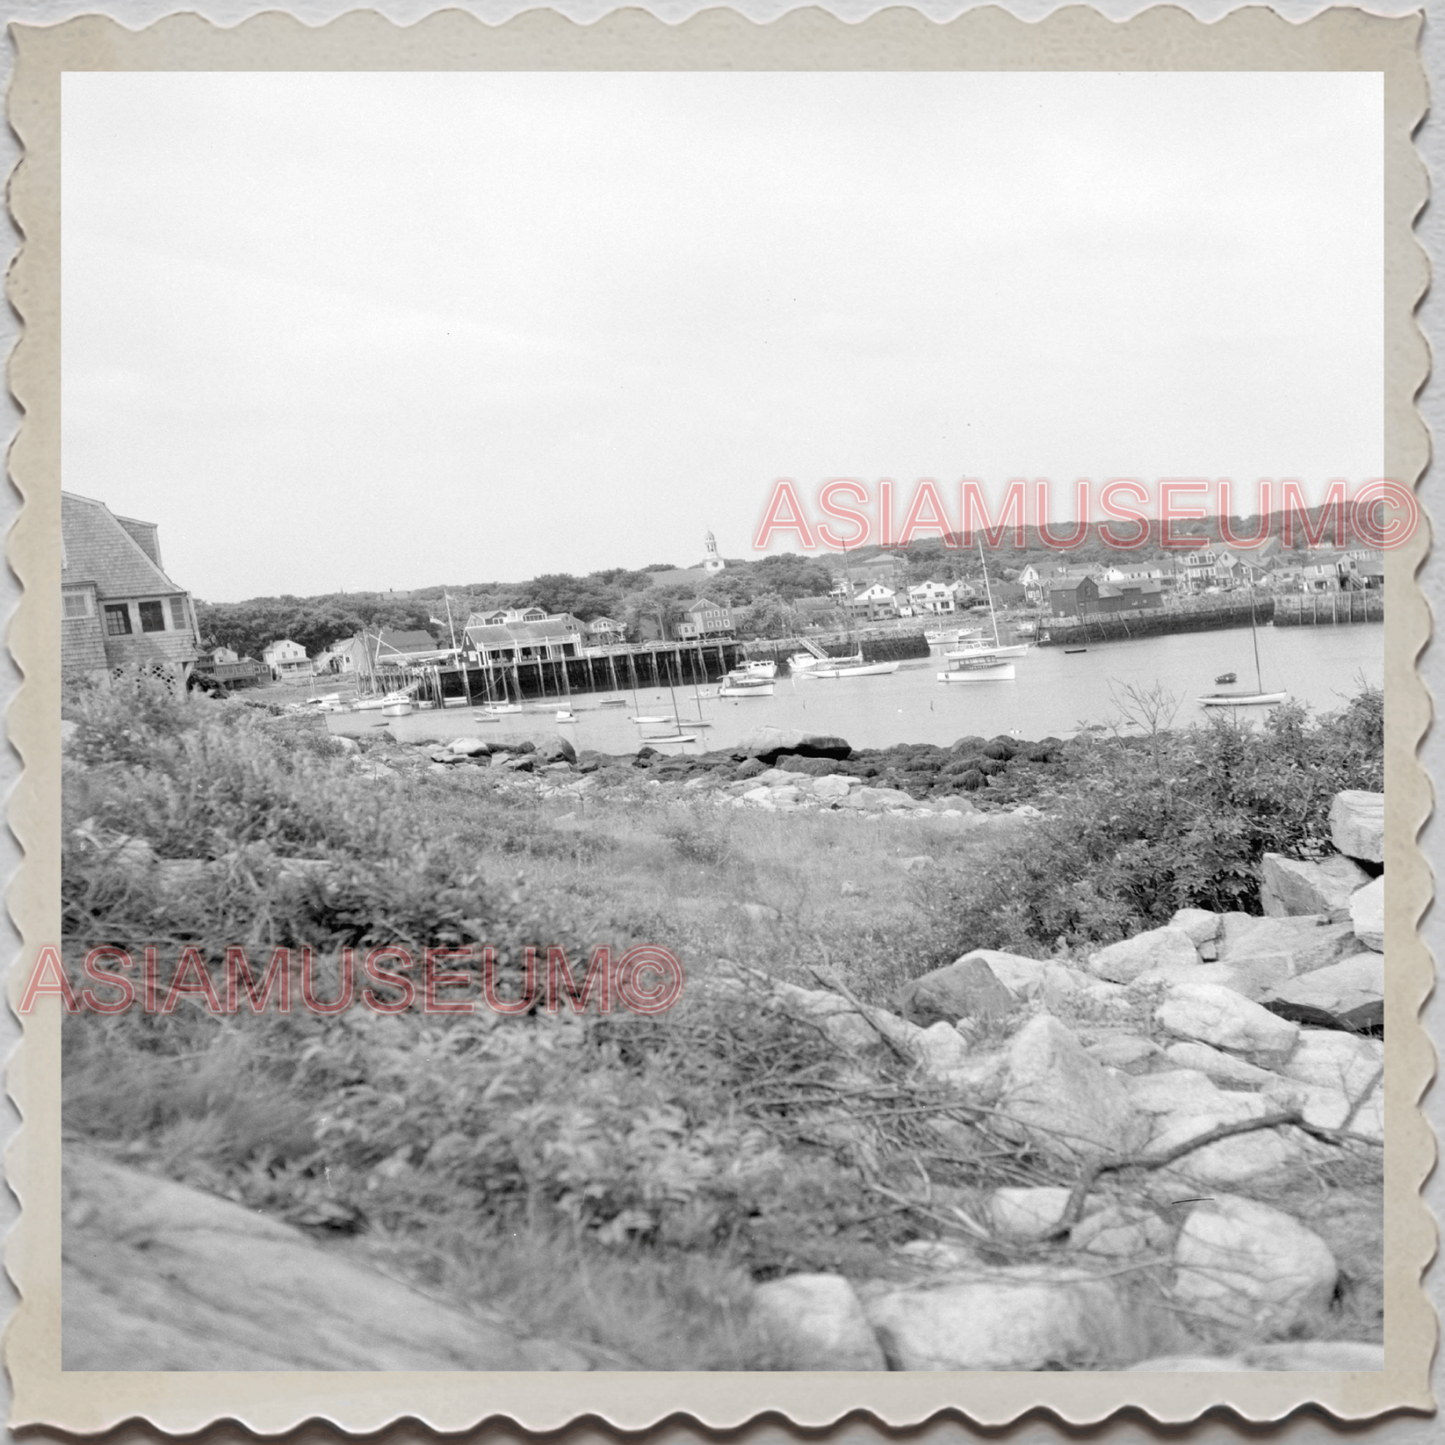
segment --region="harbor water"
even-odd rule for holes
[[[564,735],[580,750],[627,754],[667,728],[630,721],[639,714],[676,717],[698,742],[665,744],[669,751],[696,752],[728,748],[760,724],[837,735],[859,748],[884,748],[899,742],[949,744],[963,735],[1069,736],[1088,725],[1111,725],[1126,687],[1142,691],[1158,687],[1180,701],[1172,726],[1202,723],[1208,714],[1197,698],[1216,689],[1215,676],[1234,671],[1238,690],[1255,690],[1255,663],[1249,627],[1089,646],[1085,653],[1035,647],[1016,662],[1016,678],[946,686],[938,681],[942,658],[904,662],[892,675],[828,679],[779,676],[772,697],[718,698],[715,688],[644,689],[640,694],[591,694],[573,700],[574,722],[556,721],[558,702],[487,720],[470,708],[415,712],[410,717],[384,719],[374,713],[330,715],[327,722],[334,732],[353,732],[388,724],[396,738],[418,741],[476,735],[497,743]],[[1338,709],[1364,685],[1383,686],[1384,652],[1383,623],[1325,628],[1260,628],[1258,638],[1262,684],[1320,712]],[[624,699],[623,706],[603,706],[608,697]]]

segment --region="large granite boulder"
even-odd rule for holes
[[[1371,951],[1355,955],[1329,966],[1284,982],[1268,992],[1260,1001],[1272,1012],[1298,1023],[1359,1032],[1382,1028],[1384,1020],[1384,954]]]
[[[1004,1017],[1015,1010],[1018,1002],[1008,988],[1000,982],[985,960],[971,955],[906,983],[895,995],[895,1006],[902,1017],[925,1028],[941,1020],[951,1024],[963,1019]]]
[[[1266,853],[1262,861],[1261,904],[1266,916],[1333,915],[1349,908],[1351,895],[1370,881],[1370,875],[1350,858],[1338,853],[1318,863],[1290,859],[1278,854]]]
[[[1183,984],[1174,989],[1155,1011],[1156,1023],[1176,1035],[1238,1052],[1276,1055],[1287,1054],[1293,1047],[1299,1035],[1299,1028],[1231,989],[1217,984]]]
[[[791,1370],[880,1371],[888,1368],[883,1352],[852,1286],[841,1276],[822,1274],[799,1274],[761,1284],[755,1293],[753,1315],[755,1323],[772,1348],[780,1367]]]
[[[1353,935],[1367,948],[1383,954],[1385,938],[1385,879],[1382,875],[1371,883],[1354,894],[1349,902]]]
[[[536,756],[544,762],[555,762],[562,761],[575,764],[577,757],[575,749],[568,739],[558,736],[544,741],[536,747]]]
[[[1358,951],[1358,942],[1350,923],[1331,923],[1327,915],[1256,918],[1240,914],[1225,915],[1223,933],[1219,949],[1219,961],[1244,968],[1252,978],[1265,979],[1274,974],[1284,977],[1315,971]]]
[[[894,1369],[940,1371],[1118,1367],[1159,1349],[1160,1330],[1173,1334],[1166,1320],[1127,1302],[1113,1281],[1049,1266],[1018,1266],[972,1279],[892,1290],[869,1298],[864,1307]]]
[[[1043,1151],[1064,1159],[1132,1152],[1148,1135],[1148,1121],[1135,1109],[1121,1080],[1088,1055],[1072,1032],[1051,1015],[1040,1014],[1023,1027],[1010,1044],[999,1110]]]
[[[763,726],[753,730],[733,750],[745,756],[756,757],[769,764],[775,763],[779,758],[788,755],[843,760],[848,758],[852,751],[851,745],[837,736],[810,733],[800,730]]]
[[[1116,983],[1129,983],[1143,973],[1160,968],[1198,965],[1199,957],[1195,943],[1186,931],[1172,927],[1164,927],[1150,930],[1108,946],[1091,954],[1088,959],[1089,970],[1097,977]]]
[[[422,1371],[589,1370],[595,1363],[580,1348],[526,1336],[518,1325],[422,1294],[371,1266],[363,1255],[322,1247],[291,1225],[211,1194],[106,1161],[87,1151],[67,1148],[63,1164],[62,1369],[81,1371]]]
[[[1222,916],[1209,910],[1194,908],[1180,908],[1172,917],[1168,926],[1184,931],[1197,946],[1216,940],[1222,925]]]
[[[1376,864],[1384,863],[1384,793],[1347,790],[1336,794],[1331,807],[1329,821],[1332,842],[1339,852],[1353,859]]]
[[[1180,1232],[1175,1251],[1174,1298],[1189,1309],[1258,1338],[1283,1335],[1326,1309],[1336,1283],[1337,1266],[1325,1241],[1287,1213],[1255,1201],[1226,1194],[1194,1207]]]

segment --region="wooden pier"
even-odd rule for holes
[[[527,659],[463,667],[443,667],[435,671],[441,701],[463,699],[474,704],[564,699],[570,696],[668,687],[669,683],[680,689],[717,682],[743,658],[740,644],[730,641],[698,643],[672,642],[595,649],[571,658]]]

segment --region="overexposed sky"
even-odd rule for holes
[[[918,480],[1053,478],[1069,498],[1076,477],[1300,478],[1308,489],[1378,476],[1382,463],[1382,84],[1371,74],[69,74],[63,88],[63,485],[159,524],[168,571],[204,599],[522,579],[540,572],[697,561],[709,526],[725,555],[745,556],[774,482],[789,477],[808,496],[830,478],[891,479],[905,498]]]

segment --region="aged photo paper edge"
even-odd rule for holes
[[[810,9],[762,26],[720,9],[671,27],[640,11],[619,11],[586,28],[550,12],[529,11],[498,27],[453,10],[401,29],[373,12],[353,12],[317,30],[273,12],[226,31],[195,15],[176,16],[134,33],[99,15],[47,27],[11,27],[18,54],[9,118],[25,150],[9,192],[22,249],[9,277],[9,296],[23,326],[8,377],[25,418],[11,455],[11,476],[25,503],[8,541],[10,561],[25,590],[9,639],[25,681],[7,717],[26,769],[9,814],[26,859],[8,900],[25,948],[10,973],[10,1004],[41,943],[59,940],[59,506],[60,440],[59,100],[61,72],[68,70],[433,69],[1369,69],[1385,74],[1386,476],[1417,485],[1428,459],[1428,437],[1414,405],[1428,368],[1428,352],[1414,315],[1429,269],[1411,227],[1426,197],[1426,173],[1410,139],[1427,106],[1417,47],[1421,21],[1336,10],[1299,24],[1257,7],[1208,25],[1167,6],[1120,24],[1076,6],[1031,25],[991,8],[939,25],[909,10],[889,10],[855,26]],[[7,1081],[23,1122],[6,1164],[22,1213],[5,1258],[22,1301],[5,1335],[14,1425],[48,1424],[88,1434],[136,1417],[180,1433],[226,1417],[268,1435],[316,1417],[359,1432],[408,1416],[451,1431],[501,1416],[533,1430],[553,1429],[585,1413],[630,1430],[682,1413],[712,1427],[733,1427],[767,1410],[812,1428],[862,1409],[893,1427],[920,1422],[946,1409],[995,1427],[1042,1408],[1075,1425],[1104,1419],[1127,1404],[1162,1422],[1185,1421],[1221,1404],[1250,1421],[1278,1420],[1305,1403],[1352,1421],[1397,1408],[1432,1409],[1428,1373],[1438,1327],[1419,1280],[1435,1249],[1435,1227],[1418,1194],[1436,1146],[1416,1103],[1434,1073],[1433,1051],[1417,1017],[1434,975],[1416,926],[1430,899],[1431,876],[1415,840],[1431,808],[1430,783],[1415,754],[1429,720],[1429,698],[1414,669],[1431,627],[1415,578],[1429,545],[1424,529],[1387,559],[1386,653],[1389,912],[1386,1370],[1378,1374],[1128,1375],[1079,1373],[933,1375],[637,1375],[285,1374],[230,1374],[62,1373],[60,1369],[59,1001],[47,998],[28,1018]]]

